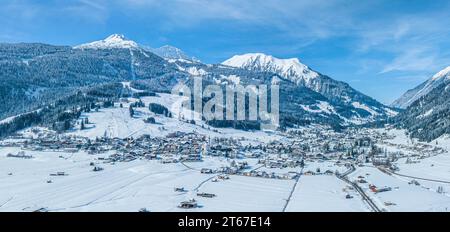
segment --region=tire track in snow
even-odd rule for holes
[[[349,180],[347,177],[349,175],[355,171],[356,171],[356,168],[352,165],[350,170],[344,173],[344,175],[336,175],[336,177],[347,183],[353,187],[361,196],[364,202],[366,202],[374,212],[382,212],[379,208],[373,201],[364,191],[360,186],[355,183]]]

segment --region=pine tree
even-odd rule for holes
[[[71,124],[70,120],[65,120],[64,123],[64,130],[69,130],[71,126]]]
[[[132,106],[130,104],[129,109],[130,117],[133,117],[134,115],[134,110]]]

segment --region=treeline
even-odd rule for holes
[[[63,97],[45,106],[38,110],[28,113],[21,114],[5,123],[0,124],[0,137],[5,137],[20,130],[33,126],[43,126],[51,128],[58,131],[62,131],[70,129],[73,125],[73,122],[80,117],[83,112],[88,112],[102,108],[114,107],[114,102],[118,100],[122,86],[120,83],[111,83],[89,88],[83,91],[79,91],[75,94]],[[106,92],[101,93],[102,90]]]
[[[172,117],[172,115],[170,111],[165,106],[155,103],[150,103],[149,106],[149,110],[154,113],[157,114],[163,115],[167,117]]]
[[[243,121],[233,120],[209,120],[211,121],[206,121],[206,124],[218,128],[232,128],[240,130],[249,131],[256,130],[260,130],[261,128],[261,123],[258,121],[249,121],[241,120]]]
[[[106,83],[150,79],[155,83],[161,83],[155,86],[154,90],[158,90],[168,83],[175,83],[171,78],[177,78],[175,68],[161,58],[151,53],[134,51],[130,53],[129,49],[112,49],[108,50],[98,49],[73,49],[67,46],[56,46],[34,43],[22,44],[0,44],[0,83],[0,100],[2,104],[0,108],[0,119],[39,109],[54,101],[56,95],[58,98],[72,95],[81,89],[90,86],[99,86]],[[103,98],[113,97],[110,93],[93,89],[93,95],[103,94]],[[123,89],[122,97],[131,97],[133,93],[129,90]],[[150,96],[154,93],[150,90],[141,94]],[[131,66],[132,60],[142,65]]]

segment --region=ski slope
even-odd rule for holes
[[[138,99],[131,99],[129,103],[123,102],[123,108],[119,108],[117,103],[115,108],[103,108],[96,112],[85,113],[82,117],[88,117],[90,124],[86,125],[86,130],[80,130],[76,127],[74,131],[67,133],[69,134],[92,138],[105,136],[122,138],[133,137],[137,137],[146,134],[156,137],[163,137],[169,134],[177,131],[186,132],[196,132],[213,137],[225,137],[244,138],[258,142],[269,142],[275,140],[283,140],[283,137],[271,132],[259,131],[245,131],[228,128],[211,128],[202,122],[197,114],[183,107],[182,104],[185,99],[181,96],[168,94],[159,94],[155,97],[145,97],[141,98],[147,107],[141,108],[134,108],[135,112],[134,118],[129,115],[129,104]],[[151,113],[148,108],[149,103],[157,103],[167,107],[174,117],[171,118]],[[157,124],[148,124],[142,121],[148,117],[155,117]],[[196,125],[185,122],[192,119],[196,121]]]

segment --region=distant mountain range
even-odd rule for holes
[[[337,128],[350,125],[367,123],[397,115],[397,111],[393,108],[384,105],[352,88],[346,83],[335,80],[311,69],[296,59],[279,59],[263,54],[247,54],[234,57],[220,64],[204,64],[177,48],[166,46],[155,49],[140,45],[122,35],[114,34],[105,39],[73,47],[38,44],[0,44],[0,80],[3,84],[0,88],[0,99],[7,103],[0,106],[0,119],[37,109],[54,101],[60,97],[72,94],[83,88],[105,83],[116,83],[122,81],[131,81],[132,87],[158,92],[169,92],[173,86],[181,81],[190,83],[193,76],[202,76],[205,82],[223,85],[228,84],[269,84],[276,83],[280,85],[280,101],[281,121],[284,127],[293,127],[312,123],[325,124]]]

